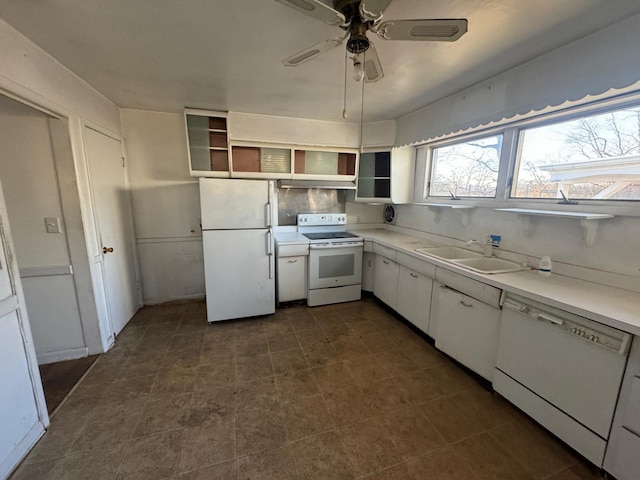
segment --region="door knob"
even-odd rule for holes
[[[102,252],[103,250],[103,254],[111,253],[115,250],[111,247],[103,247]]]

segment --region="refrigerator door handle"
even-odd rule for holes
[[[272,231],[270,230],[269,229],[266,235],[267,243],[267,247],[266,252],[269,258],[268,257],[269,263],[269,279],[273,279],[274,277],[273,273],[274,261],[272,250],[273,240]]]
[[[272,243],[273,245],[272,238],[272,234],[271,230],[269,230],[266,235],[266,243],[267,241],[266,248],[266,254],[270,256],[273,254],[272,251]]]
[[[265,206],[266,212],[265,210],[265,215],[266,227],[272,227],[272,206],[271,202],[268,202]]]

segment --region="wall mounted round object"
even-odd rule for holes
[[[387,223],[391,224],[395,223],[396,217],[396,210],[394,205],[388,204],[389,205],[385,205],[384,212],[384,219],[385,223]]]

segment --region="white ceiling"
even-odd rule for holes
[[[281,59],[323,39],[339,36],[342,31],[301,14],[273,0],[0,0],[0,16],[119,106],[127,108],[177,112],[189,107],[341,121],[344,81],[344,47],[340,47],[297,67],[283,67]],[[384,19],[419,18],[469,18],[469,31],[456,43],[386,42],[368,33],[375,44],[385,72],[383,80],[365,87],[365,121],[393,119],[634,14],[640,13],[639,0],[409,0],[394,0],[385,13]],[[348,108],[350,121],[360,120],[360,84],[348,78]]]

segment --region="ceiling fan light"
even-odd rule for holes
[[[435,37],[450,38],[456,36],[459,32],[459,27],[455,25],[436,26],[436,25],[431,26],[429,25],[420,25],[413,27],[410,31],[410,35],[414,37]]]
[[[361,81],[364,77],[365,73],[365,69],[363,60],[360,55],[355,55],[353,58],[353,64],[354,70],[353,77],[355,81]]]

